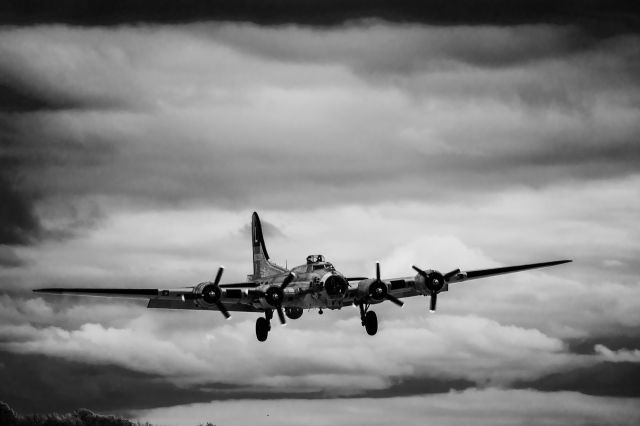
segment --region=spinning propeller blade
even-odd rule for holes
[[[218,270],[213,284],[216,286],[218,286],[221,278],[224,271],[224,266],[220,266]]]
[[[424,278],[426,287],[429,289],[430,295],[430,305],[429,309],[432,313],[436,311],[437,301],[437,295],[446,281],[447,281],[447,277],[451,277],[461,271],[458,269],[452,271],[443,276],[438,272],[434,271],[431,276],[425,271],[421,269],[414,265],[411,266],[420,276]],[[440,282],[439,277],[442,276],[443,282]]]
[[[388,293],[385,295],[386,299],[400,307],[404,306],[404,302],[403,302],[394,296]]]
[[[437,295],[437,293],[432,293],[430,299],[430,312],[432,312],[432,313],[436,311]]]
[[[286,324],[286,319],[283,311],[281,306],[279,306],[276,308],[278,316],[282,326],[285,326]]]
[[[224,305],[220,300],[216,300],[215,304],[218,309],[223,315],[225,319],[229,319],[231,316],[227,309]],[[215,277],[213,285],[219,288],[219,283],[221,279],[222,275],[224,271],[224,266],[220,266]]]
[[[378,260],[376,263],[376,280],[371,284],[381,285],[384,289],[383,294],[384,292],[384,298],[395,304],[400,307],[403,307],[404,303],[396,297],[390,294],[389,294],[387,286],[380,278],[380,263]]]
[[[290,272],[284,280],[280,287],[280,288],[284,290],[296,277],[295,273],[291,272]]]
[[[224,315],[225,319],[229,319],[231,316],[227,309],[222,302],[218,301],[217,303],[216,301],[216,306],[223,315]]]
[[[412,268],[419,274],[426,279],[429,276],[426,273],[426,272],[414,265],[412,265]]]

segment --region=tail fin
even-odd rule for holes
[[[253,279],[257,279],[282,273],[287,272],[287,270],[270,262],[263,235],[261,223],[257,213],[255,211],[252,216],[252,240],[253,262]]]

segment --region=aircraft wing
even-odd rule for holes
[[[198,305],[192,300],[187,300],[183,302],[180,300],[156,299],[150,299],[146,308],[153,309],[162,309],[185,310],[220,310],[217,306],[213,305],[205,308]],[[241,303],[237,301],[225,301],[223,298],[223,304],[228,311],[243,312],[263,312],[263,310],[258,309],[248,304]]]
[[[44,288],[32,290],[35,293],[44,293],[62,295],[73,295],[96,296],[110,297],[131,298],[137,298],[148,299],[160,296],[161,290],[155,289],[134,289],[112,288]],[[184,288],[185,293],[192,293],[194,289],[190,288]]]
[[[448,291],[448,284],[453,283],[522,271],[538,268],[553,266],[571,262],[571,260],[559,260],[547,262],[518,265],[487,269],[463,271],[456,269],[445,274],[432,270],[422,270],[416,266],[412,267],[418,272],[418,276],[393,279],[379,280],[379,264],[376,265],[377,278],[361,281],[359,285],[367,284],[366,290],[372,298],[372,288],[379,293],[378,300],[386,299],[400,306],[404,305],[400,298],[415,296],[421,294],[431,296],[430,310],[435,312],[437,296],[441,291]],[[386,286],[385,290],[379,291],[374,287],[383,282]],[[352,294],[355,298],[359,290],[352,290]]]
[[[554,261],[530,264],[519,265],[503,267],[487,269],[466,271],[454,270],[444,275],[446,282],[451,283],[460,282],[470,280],[511,273],[527,270],[557,265],[572,262],[572,260],[558,260]]]
[[[63,295],[91,296],[125,298],[134,299],[144,299],[148,300],[147,308],[166,309],[197,310],[221,310],[217,304],[209,304],[206,306],[196,303],[197,296],[194,292],[194,287],[186,287],[175,289],[157,289],[139,288],[135,289],[113,288],[45,288],[32,290],[36,293]],[[254,312],[261,311],[248,304],[242,303],[237,297],[231,298],[223,295],[220,300],[220,304],[229,311]]]

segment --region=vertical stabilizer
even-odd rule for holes
[[[252,240],[253,262],[253,279],[257,279],[282,273],[287,272],[286,268],[283,268],[269,262],[269,257],[264,240],[261,223],[258,215],[255,211],[252,216]]]

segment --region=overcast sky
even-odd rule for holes
[[[637,424],[640,419],[640,227],[640,21],[637,8],[620,2],[460,2],[271,2],[187,2],[180,8],[168,1],[95,2],[91,7],[72,0],[47,3],[29,1],[0,5],[0,381],[0,397],[22,413],[72,410],[82,407],[168,424],[247,424],[247,418],[266,424],[390,423],[422,424],[427,416],[436,424],[519,422]],[[254,210],[262,217],[270,256],[279,264],[297,265],[310,253],[322,253],[345,275],[372,275],[378,259],[385,277],[412,275],[411,264],[447,271],[572,258],[574,263],[542,270],[454,285],[440,298],[438,314],[429,316],[425,297],[408,298],[402,311],[390,303],[376,307],[381,329],[374,338],[364,333],[356,310],[308,312],[285,328],[275,327],[266,343],[255,341],[255,315],[238,313],[228,322],[217,312],[150,311],[141,302],[32,295],[31,288],[62,286],[175,288],[211,279],[219,265],[225,265],[225,282],[242,281],[251,270],[249,218]]]

